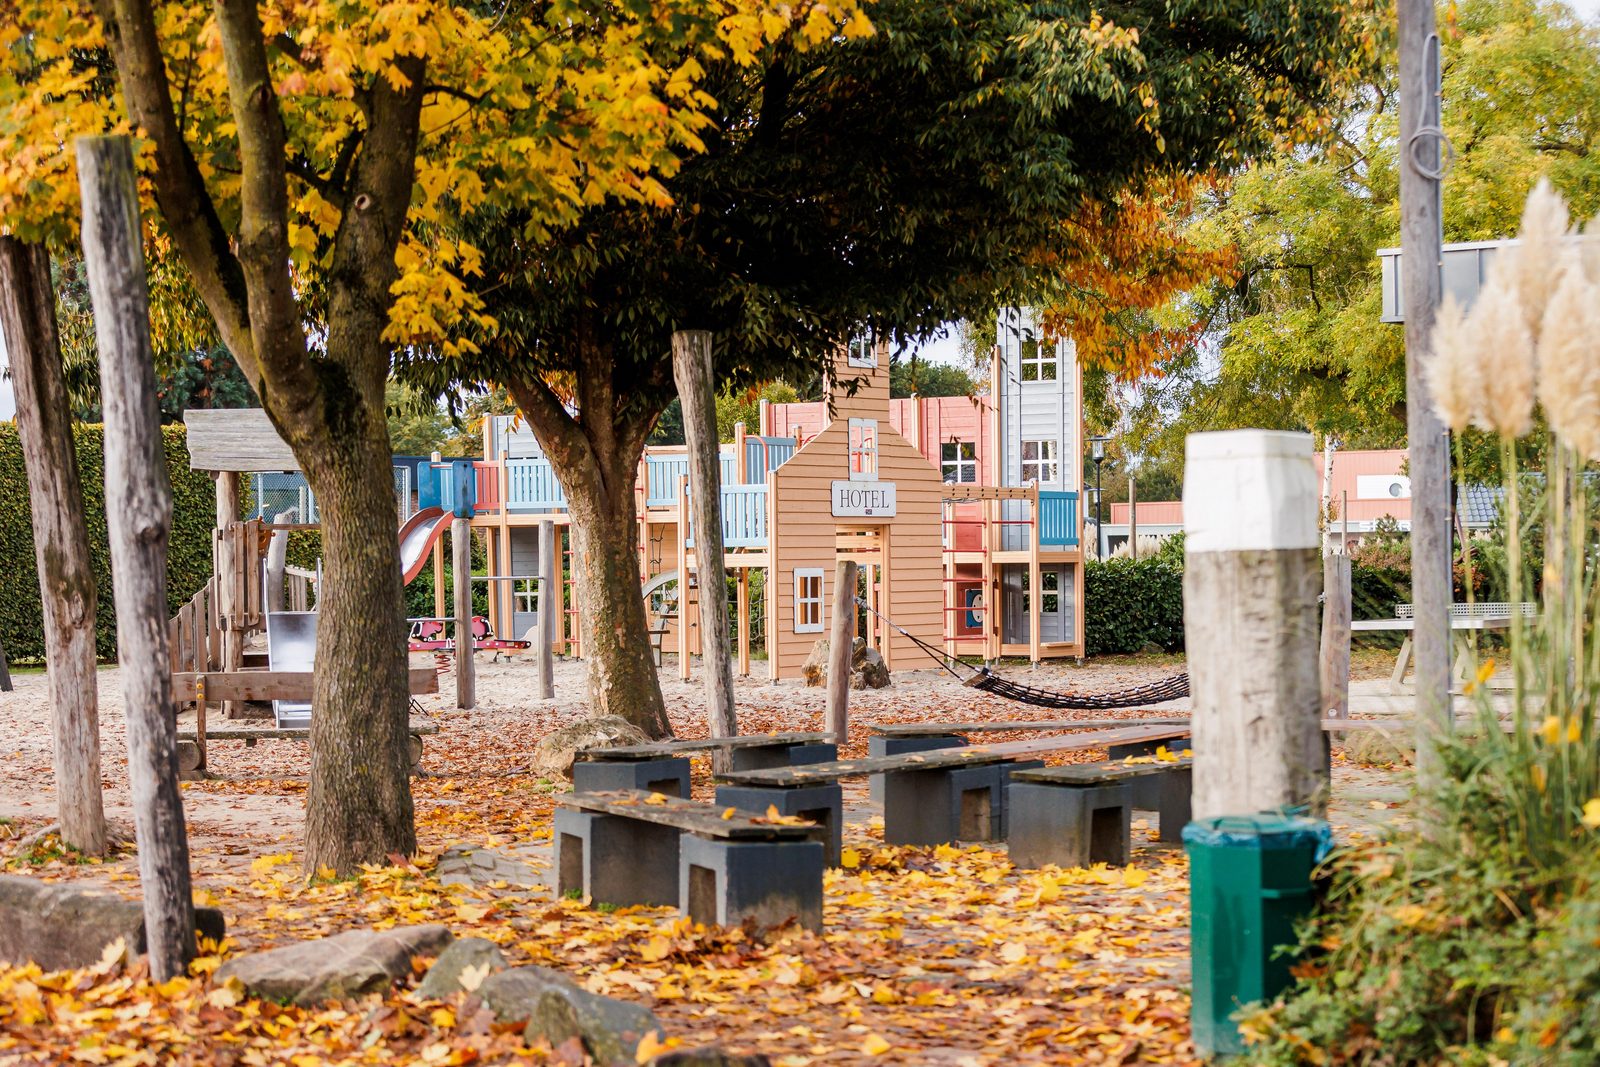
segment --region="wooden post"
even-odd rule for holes
[[[560,564],[553,520],[540,521],[538,529],[538,547],[540,574],[537,625],[535,632],[535,646],[537,654],[537,676],[539,700],[553,700],[553,648],[560,635],[563,595]]]
[[[449,613],[445,590],[445,580],[446,570],[442,537],[435,540],[432,552],[432,560],[434,583],[434,614],[436,618],[442,619]],[[437,482],[442,475],[436,466],[441,462],[441,454],[436,451],[431,454],[430,476]]]
[[[472,632],[471,541],[470,521],[457,516],[451,523],[453,596],[455,621],[454,625],[457,704],[458,708],[469,709],[475,706],[474,643]]]
[[[835,743],[842,744],[847,740],[849,689],[856,615],[855,594],[857,582],[857,563],[846,560],[838,562],[831,618],[825,730],[832,735]]]
[[[749,568],[740,568],[737,577],[737,594],[736,619],[738,634],[738,672],[741,677],[748,677],[750,672],[750,640],[751,634]]]
[[[180,790],[167,617],[167,550],[173,502],[161,439],[132,142],[127,136],[78,138],[77,154],[82,196],[82,239],[95,323],[105,428],[106,508],[113,573],[122,687],[128,734],[128,763],[151,974],[159,982],[184,974],[196,948],[189,856]]]
[[[1321,709],[1325,718],[1349,718],[1350,647],[1351,633],[1351,562],[1349,556],[1341,552],[1328,552],[1324,559],[1323,583],[1324,593],[1320,664]]]
[[[1137,512],[1137,503],[1136,480],[1134,474],[1130,471],[1129,478],[1129,538],[1130,558],[1135,561],[1139,558]]]
[[[1195,757],[1193,807],[1195,819],[1305,805],[1320,815],[1326,804],[1323,736],[1320,725],[1316,599],[1320,583],[1317,514],[1318,495],[1309,434],[1243,430],[1189,435],[1185,473],[1185,629],[1193,705],[1192,718]]]
[[[678,583],[677,624],[677,642],[679,680],[688,681],[691,676],[691,581],[687,541],[689,536],[689,506],[686,501],[688,490],[685,480],[679,478],[676,487],[677,512],[676,533]]]
[[[0,644],[0,692],[11,692],[14,688],[9,671],[8,665],[3,646],[3,644]]]
[[[1452,726],[1450,683],[1450,604],[1453,597],[1449,516],[1450,475],[1446,431],[1434,409],[1426,385],[1435,312],[1442,296],[1442,241],[1440,93],[1441,66],[1433,0],[1397,0],[1398,25],[1401,266],[1406,359],[1408,464],[1411,481],[1411,544],[1414,611],[1415,706],[1418,777],[1425,779],[1434,771],[1433,737]]]
[[[712,333],[697,331],[674,331],[672,339],[674,377],[681,404],[686,439],[692,514],[694,522],[696,567],[699,579],[700,633],[709,732],[712,737],[729,737],[738,735],[733,683],[733,656],[728,619],[727,577],[721,516],[721,474],[716,416]],[[741,452],[736,458],[737,468],[743,469],[742,430],[739,437]],[[716,757],[720,770],[725,752],[719,749]]]
[[[48,253],[44,246],[0,236],[0,333],[8,352],[16,403],[16,423],[24,454],[36,564],[40,587],[58,813],[62,839],[89,856],[105,852],[106,836],[101,787],[95,641],[97,594],[83,512],[81,481],[71,431],[71,415],[65,387]],[[0,655],[0,682],[6,692],[12,688],[8,669]]]
[[[244,591],[233,577],[239,568],[234,541],[218,535],[215,539],[214,571],[222,580],[219,586],[219,613],[224,623],[222,631],[222,670],[235,671],[241,668],[245,634],[239,597]],[[240,521],[240,480],[238,472],[220,471],[215,474],[215,513],[216,529],[221,533]],[[223,716],[229,720],[242,717],[243,704],[236,700],[223,703]],[[246,584],[261,582],[261,574],[249,573],[242,576]],[[280,596],[277,602],[281,611],[281,573],[278,588]]]

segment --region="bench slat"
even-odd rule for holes
[[[1189,717],[1169,717],[1164,718],[1087,719],[1083,720],[1004,720],[988,722],[960,722],[889,724],[871,726],[870,732],[879,736],[898,737],[918,737],[973,733],[1040,730],[1099,729],[1151,725],[1189,725]]]
[[[632,761],[704,751],[785,745],[797,745],[825,742],[831,739],[831,733],[794,733],[759,735],[743,735],[735,737],[673,741],[629,746],[615,746],[585,749],[580,752],[581,758],[588,760],[625,760]]]
[[[1013,771],[1010,776],[1013,781],[1035,782],[1053,784],[1091,785],[1106,782],[1122,781],[1161,774],[1172,770],[1193,767],[1192,760],[1186,758],[1175,761],[1162,761],[1130,764],[1122,762],[1087,764]]]
[[[224,728],[208,727],[206,731],[207,741],[223,740],[309,740],[310,731],[309,727],[291,728]],[[414,735],[434,735],[439,733],[439,726],[435,724],[413,723],[406,728],[408,733]],[[196,741],[196,730],[179,730],[175,736],[181,741]]]
[[[700,836],[721,839],[809,838],[815,834],[817,825],[809,822],[799,825],[770,823],[744,812],[737,812],[725,819],[724,810],[704,803],[634,790],[620,790],[569,794],[556,798],[559,806],[600,814],[608,814],[675,827]],[[653,796],[662,798],[660,802],[648,803]]]

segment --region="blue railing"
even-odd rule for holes
[[[548,459],[510,459],[506,463],[508,494],[507,508],[509,512],[539,513],[566,510],[567,499]]]
[[[724,485],[721,490],[721,515],[725,548],[762,548],[768,545],[767,512],[766,505],[767,487],[763,485]],[[692,518],[685,543],[692,547],[694,543]]]
[[[681,479],[686,481],[689,475],[687,454],[681,453],[665,453],[661,454],[647,454],[645,459],[646,469],[645,477],[646,503],[647,507],[672,507],[677,505],[676,491]],[[731,452],[723,450],[720,454],[721,480],[724,485],[734,482],[736,465],[735,458]]]
[[[1041,546],[1074,546],[1078,544],[1078,493],[1074,491],[1040,491],[1037,524]]]
[[[746,484],[762,484],[770,471],[775,470],[792,457],[797,448],[793,437],[747,437],[745,441],[746,459]]]

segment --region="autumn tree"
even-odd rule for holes
[[[161,232],[267,414],[293,450],[321,504],[324,559],[305,844],[305,865],[342,871],[415,848],[407,743],[407,675],[403,631],[384,389],[396,348],[433,342],[445,356],[471,354],[464,328],[494,325],[465,286],[482,260],[467,240],[441,238],[438,223],[486,208],[515,212],[533,232],[550,233],[611,197],[666,206],[662,183],[699,144],[708,102],[699,91],[698,61],[748,64],[772,37],[824,44],[844,25],[865,30],[851,3],[781,5],[749,0],[624,4],[579,0],[461,6],[430,0],[404,2],[228,0],[208,4],[94,0],[92,8],[51,0],[17,0],[0,34],[9,67],[0,89],[14,123],[0,127],[0,153],[21,195],[0,201],[3,225],[74,212],[68,133],[126,121],[139,129],[147,149],[142,157]],[[44,49],[55,57],[28,80],[14,75],[19,59]],[[56,181],[47,201],[31,193],[43,177]],[[119,100],[103,90],[107,71],[114,71]]]
[[[516,211],[466,237],[483,251],[483,301],[497,328],[473,335],[473,352],[409,352],[405,373],[439,392],[460,381],[491,380],[506,384],[538,436],[568,496],[579,555],[590,561],[577,578],[596,712],[615,712],[659,734],[666,722],[646,634],[632,514],[635,471],[646,436],[673,395],[669,337],[675,329],[713,329],[721,384],[736,391],[775,377],[798,381],[814,375],[826,352],[864,330],[891,337],[926,335],[942,323],[1049,292],[1050,251],[1071,238],[1063,219],[1087,228],[1116,224],[1087,207],[1258,157],[1290,129],[1311,125],[1336,96],[1335,76],[1353,49],[1342,4],[1138,2],[1117,5],[1115,21],[1076,9],[1003,0],[880,0],[870,8],[876,34],[808,53],[779,42],[749,67],[713,61],[702,82],[713,101],[704,147],[664,181],[670,208],[616,204],[589,207],[573,227],[546,235]]]

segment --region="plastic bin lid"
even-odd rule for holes
[[[1266,851],[1313,848],[1315,859],[1320,862],[1334,846],[1332,828],[1328,822],[1280,812],[1262,812],[1253,814],[1220,816],[1190,822],[1181,833],[1185,844]]]

